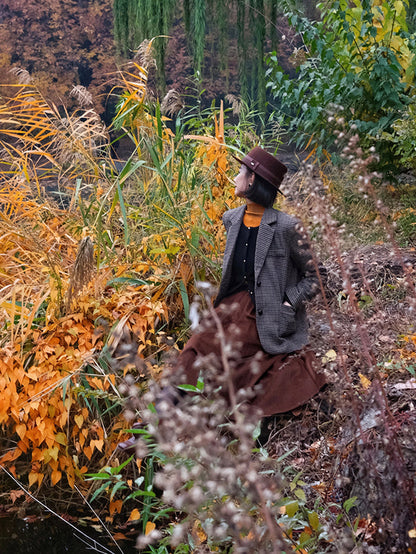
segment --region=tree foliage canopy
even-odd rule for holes
[[[292,11],[286,14],[290,22],[302,36],[303,46],[297,51],[298,73],[296,79],[292,79],[280,68],[276,54],[269,57],[268,84],[279,104],[282,116],[298,144],[306,144],[312,141],[321,147],[330,147],[334,139],[331,116],[335,114],[359,132],[362,139],[368,143],[376,143],[380,153],[388,163],[388,148],[383,140],[383,133],[391,130],[394,123],[406,109],[414,92],[416,58],[414,54],[415,35],[409,33],[407,27],[407,0],[393,2],[389,0],[355,0],[352,4],[344,0],[319,5],[322,15],[321,21],[313,22]]]
[[[242,97],[256,99],[263,108],[265,101],[265,89],[264,64],[265,44],[276,49],[277,41],[277,29],[276,25],[279,1],[273,0],[184,0],[179,3],[168,0],[115,0],[114,5],[115,37],[121,52],[126,56],[130,50],[135,50],[142,41],[158,35],[168,35],[175,21],[182,20],[187,39],[188,48],[192,54],[194,72],[206,77],[215,70],[204,65],[204,59],[209,55],[212,65],[212,57],[218,53],[218,65],[224,70],[237,64]],[[156,45],[159,74],[163,76],[166,45],[165,40],[159,40]]]

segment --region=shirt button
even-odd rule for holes
[[[245,263],[246,261],[244,258],[243,262]]]
[[[260,287],[261,285],[261,281],[258,281],[257,283],[257,287]]]
[[[263,310],[261,309],[258,310],[258,315],[262,316],[261,315],[263,314]]]

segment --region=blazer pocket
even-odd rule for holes
[[[268,250],[267,253],[268,256],[285,256],[286,253],[284,248],[280,248],[275,245],[272,244]]]
[[[292,335],[296,330],[296,311],[293,307],[282,304],[281,307],[282,328],[281,336],[285,336]]]

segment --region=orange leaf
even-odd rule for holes
[[[123,502],[120,498],[119,500],[111,501],[110,502],[109,507],[110,515],[114,514],[115,512],[120,513],[122,508]]]
[[[145,535],[147,535],[151,533],[156,527],[155,523],[148,521],[145,528]]]
[[[13,450],[10,450],[4,455],[0,458],[0,464],[2,464],[6,462],[12,461],[16,459],[22,454],[22,450],[19,449],[21,448],[17,448]]]
[[[101,438],[100,440],[91,440],[90,445],[92,449],[97,448],[101,453],[104,442]]]
[[[122,534],[124,533],[118,532],[114,534],[113,537],[116,541],[119,540],[127,539],[126,535]]]
[[[359,376],[362,387],[366,390],[370,387],[371,383],[371,382],[366,376],[361,373],[359,373]]]
[[[26,433],[26,426],[23,422],[22,424],[17,424],[15,428],[16,433],[18,434],[21,439],[23,439]]]
[[[69,472],[66,472],[66,475],[68,483],[72,490],[73,488],[74,490],[75,483],[75,479],[73,474]]]
[[[9,494],[10,494],[10,498],[13,504],[15,503],[16,499],[17,499],[25,494],[23,490],[19,489],[17,490],[11,490]]]
[[[141,515],[138,509],[136,508],[134,509],[133,509],[129,516],[128,521],[136,521],[140,519]]]
[[[57,482],[59,482],[62,476],[62,472],[58,470],[53,470],[51,476],[51,483],[53,487]]]
[[[92,455],[92,450],[90,446],[85,446],[83,450],[85,455],[86,455],[89,460],[91,459]]]

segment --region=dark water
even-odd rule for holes
[[[0,554],[62,554],[66,553],[79,554],[90,554],[94,552],[101,552],[107,554],[121,554],[119,550],[107,535],[101,534],[87,527],[79,527],[80,531],[88,537],[83,536],[68,525],[55,517],[51,516],[30,523],[21,519],[9,517],[0,517]],[[138,553],[134,546],[135,540],[119,542],[121,553],[126,554]]]

